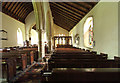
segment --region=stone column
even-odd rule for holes
[[[35,0],[31,0],[34,2],[32,2],[34,10],[35,17],[36,21],[36,28],[38,32],[38,60],[41,60],[42,58],[42,30],[41,30],[43,26],[42,23],[42,13],[41,2],[35,2]]]

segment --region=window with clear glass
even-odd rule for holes
[[[23,39],[22,32],[20,28],[18,28],[17,33],[17,41],[18,45],[21,45],[22,47],[23,43]]]

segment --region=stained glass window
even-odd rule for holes
[[[88,17],[85,22],[84,25],[84,43],[85,47],[92,48],[93,48],[93,17]]]

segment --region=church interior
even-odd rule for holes
[[[120,2],[112,0],[111,1],[101,0],[74,0],[74,3],[70,0],[59,0],[61,1],[53,0],[30,0],[26,1],[16,0],[3,0],[0,3],[1,10],[0,8],[0,82],[3,83],[42,83],[46,82],[50,83],[63,82],[81,82],[85,83],[92,82],[113,82],[115,83],[120,82],[120,65],[119,44],[119,26]]]

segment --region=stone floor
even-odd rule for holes
[[[31,66],[33,67],[28,70],[30,71],[28,71],[18,79],[15,83],[41,83],[42,77],[41,71],[44,64],[44,63],[37,62],[34,66]],[[2,79],[2,82],[0,82],[1,83],[9,83],[5,81],[7,80],[6,79]]]

